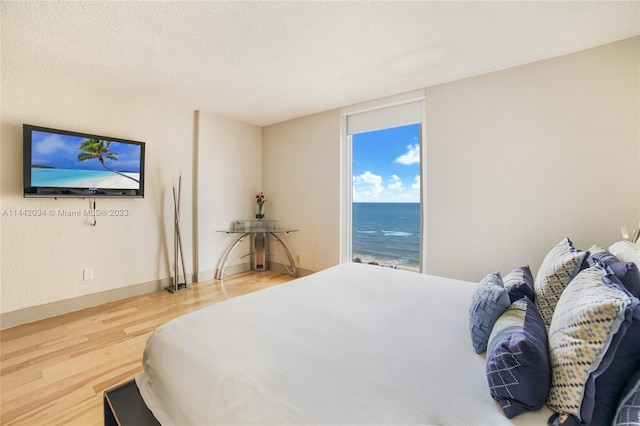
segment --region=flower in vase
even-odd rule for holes
[[[256,194],[256,201],[258,208],[258,213],[259,215],[263,215],[263,208],[264,204],[268,201],[265,197],[264,192],[260,192]]]

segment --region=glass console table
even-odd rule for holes
[[[267,236],[269,235],[275,239],[281,246],[288,259],[289,267],[285,266],[290,275],[297,277],[297,270],[291,253],[278,234],[287,234],[293,232],[297,232],[297,230],[279,228],[276,220],[246,220],[242,221],[235,221],[230,229],[217,231],[229,234],[237,234],[238,236],[228,247],[220,261],[216,270],[215,279],[222,279],[230,256],[242,241],[249,236],[251,240],[251,248],[250,253],[240,257],[239,259],[251,255],[251,269],[258,271],[265,271],[269,269],[268,262],[268,243]]]

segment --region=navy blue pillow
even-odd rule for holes
[[[610,424],[615,413],[626,382],[629,378],[631,372],[640,369],[640,301],[636,298],[631,297],[632,302],[626,312],[625,319],[613,340],[612,346],[618,345],[613,358],[605,371],[599,370],[600,375],[595,380],[595,398],[594,410],[591,424],[595,425],[604,424]],[[605,285],[622,287],[617,279],[609,275],[603,278]],[[586,392],[591,391],[587,388]]]
[[[491,396],[500,403],[506,417],[512,418],[524,412],[539,410],[545,404],[550,386],[551,374],[546,326],[535,304],[526,296],[510,305],[495,323],[489,341],[487,352],[486,374]]]
[[[523,297],[527,297],[530,301],[535,301],[534,284],[534,278],[528,265],[515,269],[504,277],[503,280],[504,285],[509,295],[511,303],[521,299]]]
[[[603,249],[603,250],[591,254],[588,259],[589,265],[592,266],[598,262],[602,265],[608,267],[611,273],[616,276],[631,294],[640,298],[640,272],[636,264],[632,262],[625,262],[621,261],[613,254]]]
[[[640,426],[640,369],[633,374],[622,395],[614,421],[615,426]]]
[[[620,308],[614,322],[615,326],[611,329],[601,352],[596,354],[584,352],[583,358],[595,358],[598,364],[584,365],[580,366],[580,371],[587,371],[588,375],[581,390],[581,399],[577,405],[565,405],[574,403],[566,395],[567,383],[563,383],[550,391],[547,404],[556,412],[549,420],[550,425],[572,426],[593,425],[610,425],[614,416],[626,383],[631,373],[640,368],[640,307],[640,301],[629,293],[616,277],[608,274],[598,265],[581,272],[585,277],[576,278],[567,288],[558,305],[558,312],[564,312],[555,317],[549,332],[549,337],[553,378],[562,378],[567,375],[555,369],[569,370],[572,366],[564,360],[562,364],[554,365],[554,344],[562,344],[557,348],[579,345],[569,336],[564,338],[563,328],[569,330],[566,326],[561,325],[565,311],[570,321],[576,321],[571,333],[585,330],[585,341],[589,339],[591,329],[595,320],[581,321],[581,310],[587,311],[595,308],[593,301],[602,300],[602,304],[610,304],[616,300],[626,301]],[[588,278],[589,273],[599,275],[600,284]],[[570,408],[571,413],[567,415],[566,407],[558,407],[558,401]],[[555,336],[560,336],[564,341],[556,342]],[[615,296],[605,288],[615,290]],[[557,402],[553,397],[554,393],[560,398]],[[579,418],[575,415],[576,408],[579,413]],[[601,342],[595,341],[600,346]]]

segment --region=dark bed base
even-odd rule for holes
[[[160,424],[147,407],[139,392],[135,380],[131,380],[104,392],[104,426],[159,426]]]

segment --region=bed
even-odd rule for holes
[[[161,425],[338,424],[535,425],[640,424],[640,274],[634,262],[622,262],[604,249],[577,250],[567,237],[549,252],[535,278],[527,265],[502,276],[496,271],[475,283],[356,263],[346,263],[293,281],[213,305],[164,324],[150,336],[143,358],[144,372],[135,378],[136,391]]]
[[[509,421],[489,394],[485,372],[485,358],[473,351],[469,337],[468,318],[469,303],[477,284],[370,265],[347,263],[278,286],[226,301],[184,316],[160,327],[149,340],[143,363],[146,371],[135,379],[146,404],[162,424],[457,424],[545,424],[551,413],[547,408]]]

